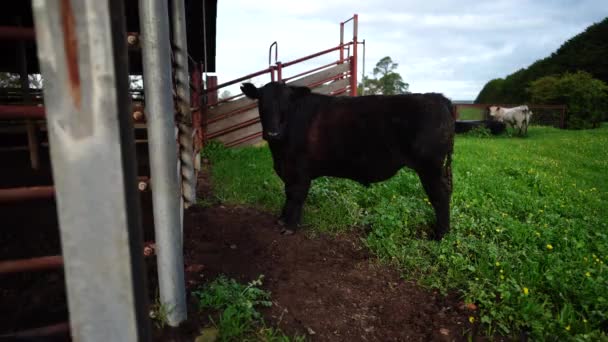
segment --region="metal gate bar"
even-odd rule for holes
[[[125,30],[124,4],[122,0],[64,0],[58,1],[34,0],[32,3],[41,72],[45,82],[45,98],[47,122],[65,272],[72,339],[76,341],[130,341],[149,340],[149,326],[147,292],[144,279],[140,209],[136,185],[135,149],[129,103],[127,57]]]

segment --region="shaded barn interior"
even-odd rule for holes
[[[4,2],[0,17],[0,44],[4,53],[0,55],[0,72],[3,76],[0,88],[0,304],[0,330],[0,337],[4,334],[67,321],[67,311],[63,274],[55,258],[46,265],[37,264],[37,271],[19,272],[11,271],[3,266],[2,262],[50,256],[60,256],[61,251],[55,201],[52,193],[47,191],[53,184],[43,104],[43,90],[32,87],[33,83],[26,89],[20,81],[20,74],[40,74],[39,69],[31,5],[29,1]],[[187,20],[187,36],[191,70],[215,72],[217,0],[185,0]],[[150,176],[145,120],[137,120],[134,115],[134,124],[137,154],[138,174],[143,179]],[[150,190],[141,192],[145,241],[153,240],[153,228]],[[125,0],[127,31],[131,36],[136,36],[139,31],[138,0]],[[129,75],[142,75],[142,57],[139,47],[129,45]],[[135,104],[143,105],[143,91],[135,90],[131,92]],[[30,153],[32,141],[36,141],[36,158]],[[141,109],[134,105],[133,112]]]

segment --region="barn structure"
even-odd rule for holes
[[[7,2],[0,13],[0,88],[0,317],[0,338],[35,337],[68,334],[75,340],[134,341],[150,339],[148,292],[143,264],[146,244],[154,242],[160,301],[169,308],[167,322],[175,327],[186,319],[183,253],[183,211],[196,203],[197,174],[200,169],[200,151],[206,139],[215,139],[235,148],[261,141],[261,129],[255,104],[239,95],[219,100],[217,93],[226,87],[258,75],[267,75],[273,80],[308,86],[314,91],[337,96],[357,94],[357,15],[341,23],[339,45],[283,64],[278,59],[277,43],[271,44],[269,67],[222,84],[207,74],[215,70],[217,0],[32,0]],[[289,73],[293,65],[336,53],[335,60],[305,71]],[[20,293],[37,298],[22,298],[46,309],[49,319],[30,316],[32,310],[20,304]],[[65,297],[49,303],[54,283],[65,289]],[[353,40],[345,41],[344,26],[351,21]],[[142,234],[142,226],[153,226],[153,236]],[[141,215],[146,204],[154,215]],[[136,79],[143,74],[143,88]]]
[[[0,13],[0,29],[2,88],[0,95],[0,152],[2,166],[0,173],[1,239],[0,274],[3,278],[2,315],[7,324],[0,333],[4,337],[57,335],[70,329],[74,340],[149,340],[148,303],[144,272],[139,190],[151,193],[153,205],[156,253],[161,301],[172,307],[168,320],[173,326],[186,319],[181,241],[183,209],[195,204],[196,175],[202,140],[202,71],[215,72],[215,37],[217,0],[66,0],[56,1],[34,0],[7,2]],[[58,322],[40,327],[36,319],[21,314],[19,303],[8,300],[12,284],[29,284],[47,280],[35,274],[58,268],[64,269],[70,324]],[[129,76],[143,75],[144,89],[132,89]],[[24,246],[35,245],[42,251],[54,250],[56,255],[44,255]],[[56,238],[42,229],[55,229]],[[61,312],[56,315],[65,320],[68,313]],[[53,305],[42,300],[40,306]],[[31,217],[45,217],[38,222]],[[42,235],[41,241],[30,242]]]

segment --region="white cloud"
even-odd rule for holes
[[[475,1],[467,0],[456,2],[449,0],[405,1],[383,0],[370,1],[338,0],[281,1],[277,0],[233,0],[218,2],[217,75],[221,83],[264,68],[268,66],[268,46],[275,40],[279,45],[279,60],[286,62],[337,45],[339,40],[339,23],[356,13],[360,14],[359,38],[366,40],[366,73],[370,74],[376,62],[384,56],[389,56],[400,65],[398,70],[413,91],[428,92],[442,92],[454,99],[473,99],[489,79],[505,76],[553,52],[566,40],[608,15],[608,7],[603,0],[565,0],[549,1],[517,0]],[[312,61],[303,66],[293,66],[284,71],[287,76],[337,59],[337,53],[318,61]],[[350,40],[352,27],[347,23],[345,37]],[[238,91],[238,84],[230,88],[233,94]],[[259,84],[268,80],[260,79]]]

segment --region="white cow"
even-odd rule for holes
[[[498,106],[490,106],[489,109],[490,115],[499,121],[504,122],[510,124],[513,128],[517,128],[520,135],[526,135],[531,115],[533,114],[525,104],[521,106],[511,108],[507,108]]]

